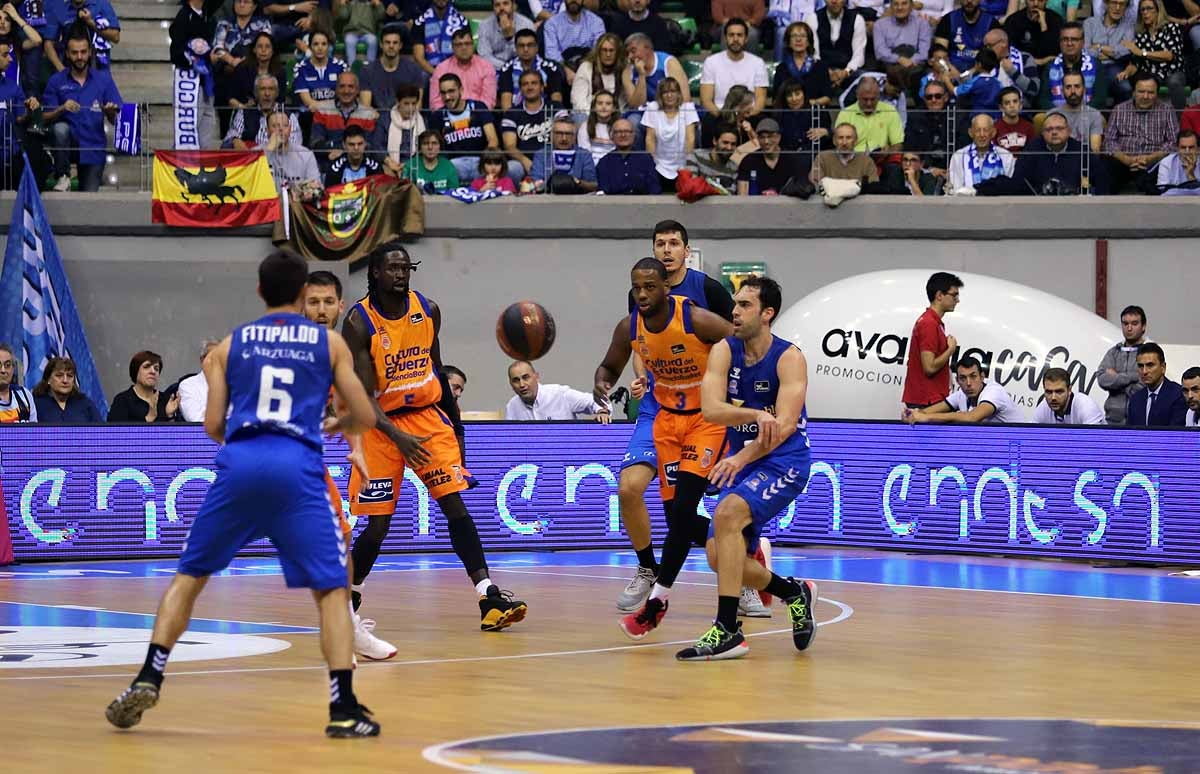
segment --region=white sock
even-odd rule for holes
[[[351,584],[351,590],[360,594],[361,595],[363,591],[365,584],[365,580],[363,583],[355,584]]]
[[[665,600],[669,598],[670,588],[659,583],[655,583],[650,596],[651,599],[661,599]]]
[[[489,588],[493,584],[490,578],[485,578],[474,585],[480,596],[486,596]]]

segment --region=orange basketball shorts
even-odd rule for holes
[[[337,515],[344,538],[348,542],[352,532],[352,527],[346,517],[340,492],[327,469],[325,477],[331,506]]]
[[[653,435],[657,458],[661,497],[664,501],[674,499],[677,475],[680,470],[706,479],[721,455],[727,429],[704,420],[701,413],[687,414],[676,413],[660,408],[654,420]]]
[[[401,431],[419,437],[430,437],[422,444],[431,457],[424,467],[410,466],[394,443],[384,433],[374,429],[363,435],[364,456],[371,479],[364,481],[356,468],[352,470],[350,479],[351,511],[353,515],[388,515],[394,513],[406,466],[410,467],[426,487],[434,500],[475,486],[476,482],[464,466],[457,440],[450,420],[436,405],[393,416],[390,421]]]

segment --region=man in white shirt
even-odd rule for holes
[[[1034,422],[1039,424],[1106,425],[1104,411],[1091,397],[1083,393],[1077,394],[1071,391],[1068,372],[1061,368],[1050,368],[1045,371],[1042,378],[1043,388],[1043,399],[1034,410]]]
[[[994,121],[989,115],[981,113],[972,118],[969,132],[972,143],[956,151],[950,160],[948,193],[955,195],[975,195],[977,186],[989,180],[1001,177],[1012,178],[1015,166],[1015,157],[1007,150],[993,143],[996,133]]]
[[[910,424],[954,424],[1009,423],[1021,421],[1019,411],[1009,395],[1000,385],[985,381],[980,362],[972,356],[961,358],[956,367],[956,377],[958,388],[944,400],[924,409],[905,409],[903,417]]]
[[[766,98],[769,81],[765,64],[761,58],[744,50],[748,34],[746,21],[734,18],[726,22],[724,33],[726,47],[723,51],[710,55],[704,60],[701,73],[700,98],[701,104],[706,112],[716,115],[720,114],[727,93],[734,85],[742,85],[751,90],[755,98],[752,115],[761,112],[766,106]]]
[[[546,420],[573,420],[580,414],[593,414],[599,423],[608,424],[611,420],[609,407],[595,404],[591,393],[587,393],[559,384],[540,384],[540,376],[529,361],[515,361],[508,369],[509,384],[516,395],[506,404],[505,419],[511,421]]]
[[[1194,367],[1188,369],[1183,373],[1181,383],[1185,400],[1188,408],[1185,423],[1186,427],[1200,427],[1200,367]]]
[[[203,370],[180,381],[178,389],[180,412],[185,422],[203,422],[207,403],[208,387]],[[215,340],[206,340],[202,343],[200,361],[202,365],[209,352],[221,342]]]

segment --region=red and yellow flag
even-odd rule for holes
[[[275,222],[281,217],[280,199],[266,157],[262,151],[156,151],[153,171],[152,222],[176,226],[201,227],[236,227]]]

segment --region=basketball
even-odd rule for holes
[[[554,320],[544,307],[533,301],[521,301],[510,305],[501,313],[496,326],[496,335],[499,346],[506,354],[516,360],[535,360],[546,355],[554,343],[556,331]]]

